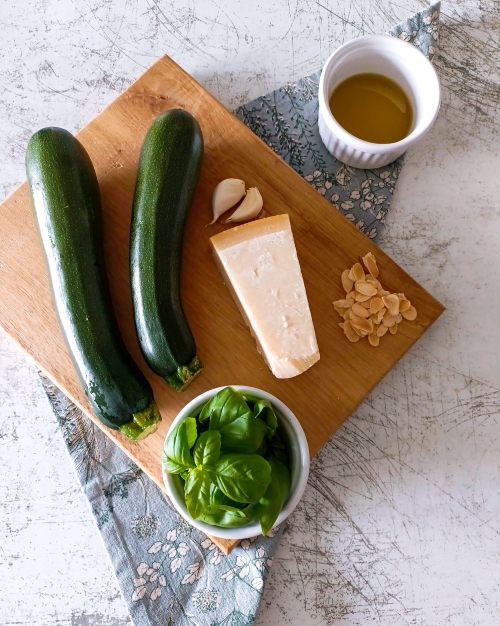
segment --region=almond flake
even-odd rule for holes
[[[351,304],[351,306],[353,302],[354,304],[356,292],[354,291],[350,291],[350,292],[346,294],[346,300],[347,300],[352,303]]]
[[[368,334],[368,340],[371,346],[376,347],[379,345],[380,341],[380,337],[377,335],[370,334],[369,336]]]
[[[373,322],[370,320],[358,317],[351,317],[351,325],[356,329],[363,330],[367,335],[373,331]]]
[[[394,317],[390,315],[388,317],[384,317],[383,321],[382,319],[382,324],[387,327],[389,328],[395,324],[396,322]]]
[[[349,280],[350,280],[354,283],[356,280],[355,276],[353,272],[353,268],[347,271],[349,272],[348,275]]]
[[[350,292],[352,290],[354,282],[349,278],[349,270],[345,270],[342,272],[341,279],[342,285],[346,293]]]
[[[354,330],[354,329],[349,321],[345,321],[343,329],[345,334],[349,341],[354,342],[360,341],[359,340],[359,336]]]
[[[380,337],[384,336],[388,331],[389,330],[387,326],[381,325],[380,325],[377,330],[377,336]]]
[[[381,298],[377,297],[373,297],[370,302],[370,311],[373,315],[374,314],[378,313],[383,307],[383,302]]]
[[[406,311],[410,308],[411,304],[411,303],[409,300],[405,299],[401,300],[400,301],[400,305],[399,309],[400,313],[402,313]]]
[[[371,297],[376,295],[377,293],[377,288],[373,285],[364,281],[358,281],[355,286],[357,292]],[[398,302],[399,304],[399,299]]]
[[[351,302],[346,299],[342,299],[340,300],[334,301],[333,304],[334,307],[349,308],[352,306],[352,302]]]
[[[378,297],[382,297],[390,295],[390,292],[386,290],[382,289],[378,289],[377,294]]]
[[[359,303],[355,303],[352,307],[352,313],[357,316],[361,318],[366,318],[370,315],[368,311],[363,305]]]
[[[398,324],[395,324],[389,328],[389,332],[393,335],[397,333],[398,329]]]
[[[398,314],[395,318],[396,324],[398,324],[402,322],[403,318],[401,314]]]
[[[375,278],[379,276],[379,271],[375,257],[372,252],[368,252],[362,259],[365,266],[370,274]]]
[[[383,297],[382,300],[385,305],[392,316],[395,316],[399,314],[399,297],[395,294],[391,294]]]
[[[407,320],[411,321],[415,320],[417,316],[417,312],[414,306],[410,306],[407,310],[401,313],[403,317]]]
[[[366,280],[365,279],[365,273],[360,263],[356,263],[352,268],[352,272],[355,278],[355,282],[362,281]]]
[[[358,302],[363,302],[368,301],[371,297],[370,295],[366,295],[358,292],[356,292],[355,299]]]

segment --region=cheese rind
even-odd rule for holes
[[[285,214],[257,220],[215,235],[210,240],[216,263],[238,307],[257,342],[257,347],[276,378],[290,378],[302,373],[320,359],[319,352],[305,288],[290,225],[289,217]]]

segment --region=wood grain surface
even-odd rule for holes
[[[204,89],[169,58],[165,56],[77,135],[94,163],[100,185],[103,204],[106,259],[115,310],[127,346],[151,382],[163,419],[157,432],[138,445],[101,425],[93,414],[80,385],[57,323],[45,262],[33,216],[27,187],[25,183],[0,206],[3,236],[0,240],[0,326],[31,356],[39,367],[82,409],[163,489],[161,458],[163,442],[170,423],[183,405],[202,392],[221,385],[244,384],[264,389],[282,399],[302,422],[313,456],[391,368],[442,313],[444,307],[371,242]],[[161,379],[148,370],[140,354],[133,323],[128,267],[128,249],[131,208],[139,153],[145,133],[158,114],[172,108],[186,109],[199,120],[205,139],[204,164],[187,229],[183,257],[183,302],[205,370],[184,393],[177,394]],[[275,379],[255,349],[255,344],[211,258],[208,239],[225,226],[204,227],[211,218],[211,194],[218,181],[228,177],[242,178],[248,185],[260,188],[267,214],[289,213],[321,354],[320,361],[299,377],[287,380]],[[351,345],[343,335],[331,302],[343,296],[339,275],[370,250],[376,255],[381,272],[379,279],[388,290],[405,293],[420,313],[414,323],[402,322],[398,334],[384,337],[379,348],[372,348],[366,340]],[[235,543],[215,538],[218,545],[227,552]]]

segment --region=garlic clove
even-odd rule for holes
[[[240,206],[236,210],[224,223],[235,222],[243,222],[248,221],[256,217],[262,209],[263,205],[263,199],[258,189],[256,187],[247,189],[246,196]]]
[[[215,189],[212,198],[213,221],[208,225],[214,224],[221,215],[230,209],[245,196],[245,183],[241,180],[233,178],[229,178],[220,182]]]

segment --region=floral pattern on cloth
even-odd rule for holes
[[[385,221],[397,180],[403,164],[404,155],[383,168],[368,170],[357,169],[346,165],[331,155],[321,141],[318,128],[318,99],[317,95],[321,70],[311,75],[287,85],[238,108],[235,115],[284,160],[351,222],[371,239],[376,240]],[[389,34],[415,44],[431,61],[436,51],[438,39],[440,2],[438,2],[393,28]]]
[[[227,556],[209,538],[186,522],[171,506],[162,490],[148,477],[48,380],[42,377],[42,382],[53,409],[80,482],[91,507],[133,622],[137,626],[250,626],[255,620],[274,553],[283,530],[276,526],[266,537],[255,537],[244,540]],[[373,239],[377,237],[383,224],[403,161],[402,158],[380,170],[360,170],[344,165],[329,154],[320,140],[317,127],[317,92],[319,76],[318,72],[239,108],[235,114],[254,132],[363,232]],[[433,56],[437,43],[439,12],[439,2],[392,29],[391,34],[416,44],[429,58]]]

